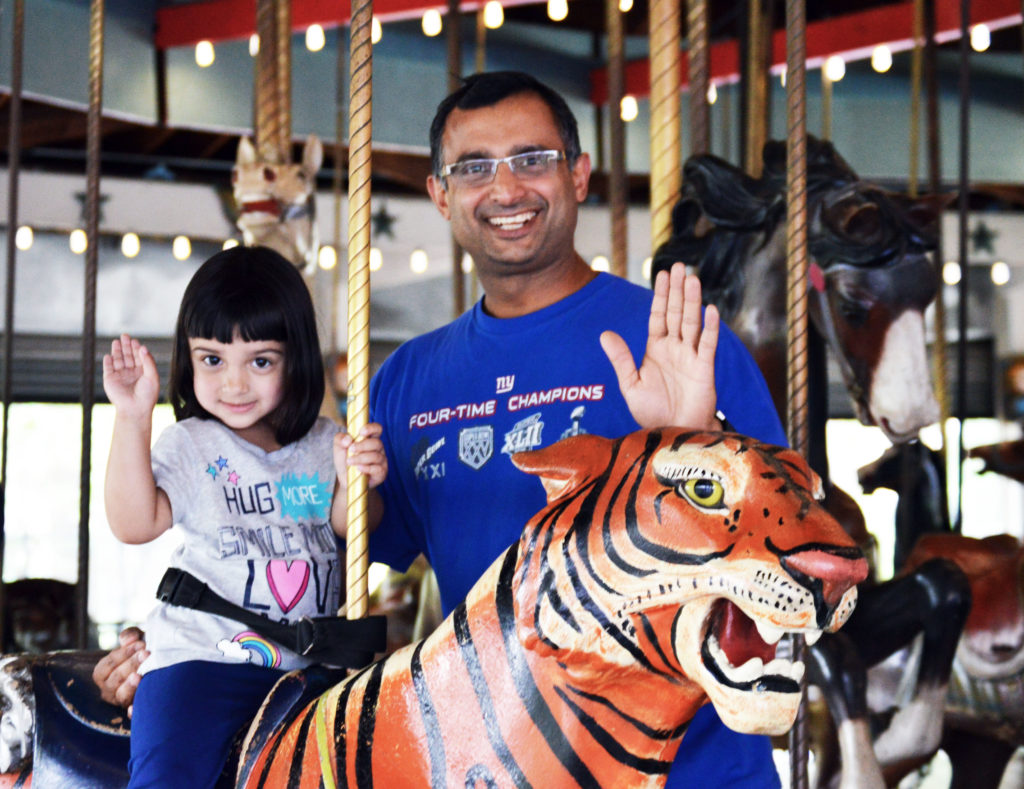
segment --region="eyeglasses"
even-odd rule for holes
[[[555,150],[539,150],[498,158],[473,159],[460,161],[444,166],[441,170],[441,175],[451,179],[458,185],[466,187],[479,187],[489,184],[495,177],[498,166],[502,163],[507,163],[512,173],[519,178],[535,178],[549,174],[555,167],[558,162],[565,159],[565,153]]]

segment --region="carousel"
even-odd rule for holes
[[[1016,291],[1024,280],[1024,68],[1021,5],[1008,0],[713,3],[708,0],[471,0],[434,7],[400,0],[353,0],[350,7],[309,0],[13,0],[0,13],[0,178],[6,185],[0,492],[0,787],[127,787],[132,723],[128,697],[109,679],[138,647],[155,596],[245,624],[223,661],[277,667],[282,647],[306,656],[279,679],[234,737],[216,787],[567,787],[752,786],[687,754],[688,775],[672,766],[696,715],[708,704],[729,730],[770,740],[772,787],[1024,788],[1024,333]],[[104,464],[116,421],[99,359],[124,332],[144,339],[165,383],[180,295],[202,261],[234,246],[270,248],[300,272],[314,310],[326,373],[321,418],[354,437],[382,418],[370,380],[403,343],[480,310],[484,276],[457,236],[451,179],[523,183],[579,161],[568,151],[479,149],[447,166],[425,153],[434,109],[472,73],[522,71],[564,96],[590,165],[573,207],[579,264],[654,290],[650,334],[685,308],[665,292],[683,265],[700,280],[705,316],[717,312],[756,362],[788,446],[747,437],[718,411],[714,427],[659,426],[616,435],[590,434],[588,408],[605,393],[573,385],[524,394],[499,375],[496,399],[413,414],[403,432],[508,409],[518,420],[500,449],[490,428],[463,428],[454,448],[424,430],[413,457],[417,485],[491,462],[529,479],[545,502],[457,604],[444,598],[428,555],[395,569],[371,563],[376,493],[354,465],[340,482],[345,539],[329,547],[344,588],[322,618],[287,614],[320,581],[257,535],[240,536],[237,550],[262,551],[277,620],[252,601],[253,561],[243,603],[162,580],[177,529],[142,546],[117,543],[104,513]],[[232,489],[246,513],[281,507],[304,536],[297,481],[287,490]],[[544,409],[555,401],[572,423],[542,434]],[[153,436],[176,420],[164,394],[153,411]],[[233,472],[221,456],[207,473]]]

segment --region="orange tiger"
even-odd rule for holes
[[[810,641],[841,626],[850,614],[868,566],[854,544],[814,499],[821,496],[821,482],[797,453],[737,435],[666,430],[638,432],[614,441],[584,434],[513,458],[518,467],[541,478],[549,503],[526,526],[520,540],[501,555],[434,634],[357,673],[309,703],[275,730],[255,722],[245,747],[237,781],[245,787],[662,786],[689,720],[709,697],[726,724],[743,732],[779,734],[793,725],[804,665],[775,658],[775,646],[784,632],[800,632]]]

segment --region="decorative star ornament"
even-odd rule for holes
[[[383,234],[393,239],[394,235],[392,227],[398,217],[390,214],[387,210],[386,204],[382,203],[378,210],[371,215],[372,226],[372,236],[379,237]]]
[[[994,240],[998,235],[998,233],[989,228],[982,219],[970,233],[973,252],[977,253],[982,252],[987,252],[991,254],[995,254],[994,245]]]
[[[84,225],[88,220],[88,201],[86,192],[77,192],[73,195],[80,205],[80,220]],[[103,208],[104,203],[110,199],[110,195],[105,195],[101,193],[98,198],[98,216],[97,218],[98,224],[104,223]]]

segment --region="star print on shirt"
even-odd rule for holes
[[[206,472],[210,474],[213,479],[216,479],[218,471],[216,467],[212,464],[208,464],[207,469],[206,467]]]
[[[216,461],[217,468],[223,470],[227,466],[228,462],[223,456],[219,456]]]
[[[239,475],[235,471],[231,471],[227,476],[228,481],[236,486],[238,485]]]

